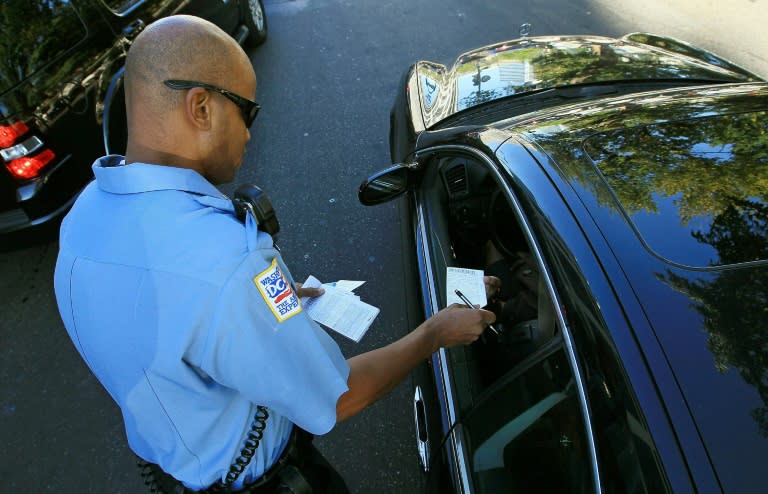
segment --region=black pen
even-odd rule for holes
[[[476,308],[470,301],[459,289],[455,289],[455,292],[458,297],[463,301],[468,308],[477,310]],[[496,335],[500,335],[497,329],[491,324],[487,325]]]

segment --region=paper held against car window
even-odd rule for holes
[[[309,276],[302,286],[308,288],[324,288],[325,293],[318,297],[303,297],[301,306],[314,321],[356,342],[360,340],[367,331],[379,312],[379,308],[361,301],[359,297],[352,292],[365,282],[343,280],[332,283],[323,284],[313,276]]]
[[[446,274],[446,306],[456,303],[465,305],[455,292],[456,289],[460,290],[473,304],[482,307],[486,306],[487,302],[484,279],[484,272],[481,270],[453,267],[448,267]]]

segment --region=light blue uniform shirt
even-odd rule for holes
[[[334,341],[302,311],[290,277],[269,235],[258,230],[250,214],[245,226],[235,218],[231,201],[194,170],[147,164],[122,165],[122,156],[106,156],[93,165],[96,180],[87,186],[62,224],[59,255],[55,273],[55,291],[62,320],[79,353],[122,410],[129,445],[141,457],[160,466],[192,489],[204,488],[223,478],[245,442],[258,403],[270,409],[265,434],[246,472],[237,480],[236,487],[260,476],[280,456],[294,423],[314,434],[326,434],[336,423],[336,401],[347,389],[348,365]]]

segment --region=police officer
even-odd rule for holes
[[[232,202],[213,185],[232,181],[244,153],[250,126],[257,113],[256,78],[250,60],[234,40],[211,23],[195,17],[172,16],[151,24],[137,37],[128,54],[125,73],[128,137],[126,156],[106,156],[93,163],[95,180],[85,188],[62,224],[55,278],[56,298],[64,324],[79,353],[121,409],[130,446],[165,491],[233,489],[264,493],[286,485],[296,492],[345,491],[333,472],[317,473],[324,460],[301,439],[307,434],[325,434],[337,423],[356,414],[394,387],[420,362],[441,347],[471,343],[495,318],[491,312],[449,306],[401,339],[384,347],[345,360],[335,342],[302,311],[300,297],[320,294],[295,284],[268,234],[260,230],[250,213],[243,224],[236,219]]]

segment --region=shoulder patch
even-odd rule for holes
[[[276,259],[273,259],[271,265],[265,270],[255,276],[253,280],[262,297],[278,321],[282,322],[299,313],[302,309],[297,295],[293,290],[290,284],[281,271]]]

